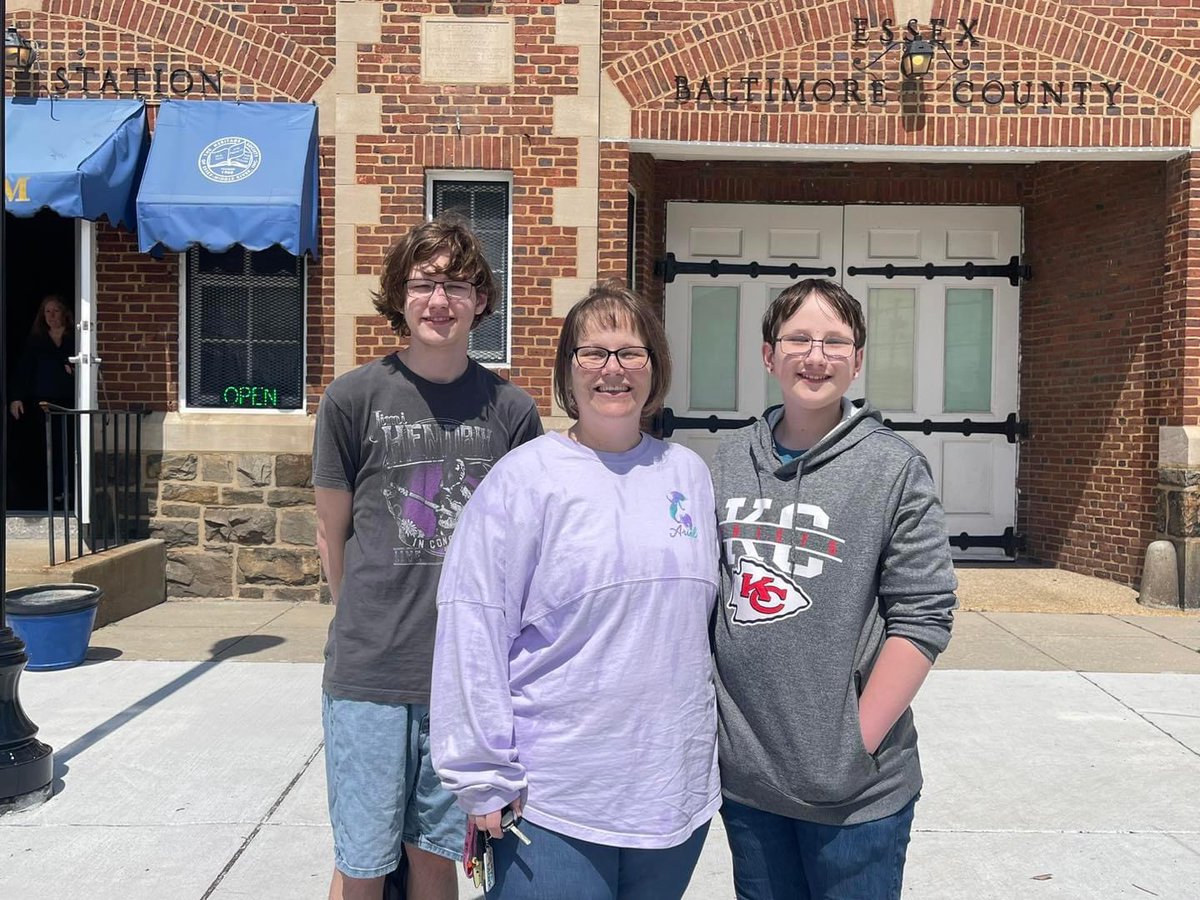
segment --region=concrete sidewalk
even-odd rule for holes
[[[0,818],[0,897],[106,898],[324,898],[332,851],[325,806],[324,759],[319,722],[320,656],[330,608],[272,603],[167,603],[94,633],[90,663],[70,671],[24,674],[21,701],[56,752],[56,796],[38,809]],[[955,637],[916,703],[926,780],[910,851],[905,897],[923,900],[1170,898],[1193,900],[1200,895],[1200,829],[1195,812],[1200,790],[1200,617],[966,612],[959,614]],[[691,900],[732,899],[729,857],[717,819],[687,896]]]

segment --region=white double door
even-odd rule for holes
[[[761,318],[770,300],[801,277],[827,277],[844,285],[862,304],[869,331],[863,373],[847,394],[852,400],[865,396],[893,422],[997,422],[1017,411],[1019,292],[1005,277],[923,276],[848,275],[846,270],[925,266],[1003,265],[1020,254],[1021,211],[1010,207],[819,206],[670,203],[667,218],[667,249],[681,262],[800,267],[834,271],[832,275],[744,274],[679,274],[666,287],[666,321],[676,372],[667,403],[676,417],[735,419],[756,416],[781,400],[778,386],[763,367]],[[945,509],[949,535],[998,536],[1015,525],[1017,446],[1001,434],[906,431],[902,434],[927,456]],[[721,434],[681,428],[672,437],[711,459]],[[1000,549],[973,547],[955,556],[974,558],[1004,558]]]

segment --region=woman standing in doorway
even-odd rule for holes
[[[44,402],[69,408],[75,406],[75,385],[74,366],[70,359],[74,354],[74,321],[71,311],[57,294],[48,294],[41,301],[22,355],[17,367],[10,395],[9,412],[16,421],[30,415],[35,431],[40,434],[44,426],[40,404]],[[54,462],[54,492],[56,499],[62,496],[62,461],[56,458]],[[61,453],[62,438],[57,427],[52,437],[55,456]],[[56,426],[61,419],[55,417]]]

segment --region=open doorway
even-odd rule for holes
[[[4,349],[4,376],[7,380],[10,409],[3,412],[9,416],[9,452],[5,462],[9,513],[27,514],[46,510],[46,465],[44,420],[36,405],[20,395],[26,392],[28,354],[31,350],[31,330],[44,298],[51,293],[60,297],[73,323],[76,312],[76,257],[75,220],[44,210],[31,218],[18,218],[6,213],[5,232],[6,345]],[[11,401],[24,399],[25,413],[14,420],[11,411]],[[62,340],[75,342],[74,328],[70,328]],[[21,374],[24,359],[26,375]]]

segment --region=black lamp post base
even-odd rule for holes
[[[21,707],[17,691],[19,678],[28,660],[23,642],[8,627],[0,628],[0,814],[29,808],[43,802],[51,796],[53,787],[53,752],[51,747],[36,739],[38,728],[25,714]]]
[[[53,785],[52,781],[34,790],[11,797],[0,798],[0,816],[13,812],[18,812],[35,807],[49,800],[53,793]],[[44,748],[46,752],[45,759],[48,764],[39,768],[52,769],[52,750],[46,745],[39,742],[40,748]],[[38,780],[44,776],[40,773],[27,778],[31,781]]]

